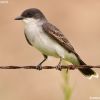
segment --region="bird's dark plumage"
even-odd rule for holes
[[[31,8],[26,10],[20,15],[24,18],[31,18],[40,19],[44,19],[45,18],[46,19],[42,12],[38,9],[34,8]]]

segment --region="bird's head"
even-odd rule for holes
[[[15,18],[15,20],[21,20],[25,22],[26,23],[33,22],[39,20],[41,21],[46,20],[46,19],[42,12],[38,9],[34,8],[29,8],[31,9],[27,9],[23,11],[21,15]]]

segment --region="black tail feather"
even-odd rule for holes
[[[96,72],[89,68],[82,68],[84,69],[79,69],[79,70],[83,75],[87,76],[96,75]]]
[[[79,70],[83,75],[88,76],[96,75],[96,72],[90,68],[81,68],[83,69],[79,69]],[[87,65],[80,59],[79,59],[80,65]]]

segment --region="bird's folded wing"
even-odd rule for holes
[[[56,41],[64,48],[68,51],[73,53],[76,54],[77,54],[74,49],[72,45],[70,43],[65,37],[59,29],[58,29],[53,25],[49,23],[44,23],[43,25],[43,29],[47,35],[48,35]]]

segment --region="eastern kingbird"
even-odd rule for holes
[[[22,13],[19,17],[15,18],[15,20],[21,20],[25,23],[25,27],[24,31],[27,42],[32,46],[33,46],[39,50],[43,55],[44,56],[44,60],[41,62],[40,63],[37,67],[37,69],[41,70],[42,68],[41,66],[44,61],[49,57],[47,56],[53,56],[59,58],[60,58],[59,64],[57,65],[57,69],[60,70],[61,70],[61,61],[64,60],[71,62],[74,65],[86,65],[81,59],[77,53],[75,51],[73,47],[70,43],[65,37],[60,30],[50,23],[48,21],[42,12],[38,9],[34,8],[29,8],[31,9],[27,9],[24,11]],[[79,69],[79,70],[82,74],[86,76],[91,77],[93,76],[98,77],[98,74],[97,76],[96,72],[89,68],[81,68],[83,69]]]

